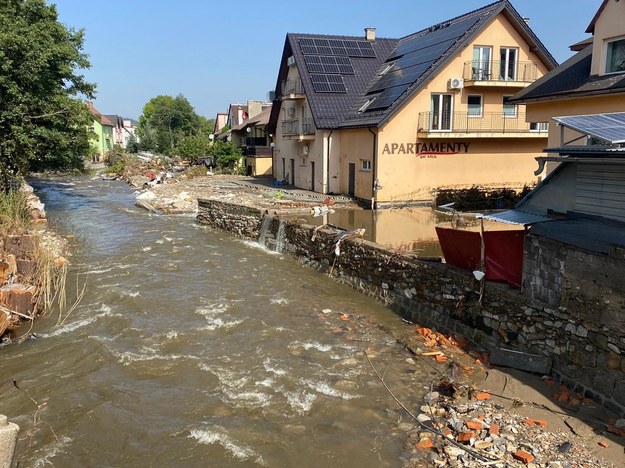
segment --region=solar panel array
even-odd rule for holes
[[[324,55],[337,56],[358,57],[375,58],[376,56],[372,45],[369,41],[364,41],[337,39],[307,38],[300,38],[299,42],[303,55]]]
[[[338,74],[311,74],[310,76],[313,86],[314,91],[320,93],[346,93],[347,90],[345,86],[344,81],[342,76]]]
[[[449,23],[435,26],[417,35],[410,36],[400,42],[387,61],[387,65],[392,65],[367,91],[368,98],[376,97],[367,108],[368,111],[385,109],[389,107],[414,83],[444,54],[481,19],[481,16],[473,16],[454,23]]]
[[[554,118],[555,121],[560,123],[565,126],[586,134],[596,137],[614,144],[617,143],[625,143],[625,112],[621,113],[613,113],[605,114],[559,117]]]
[[[342,56],[317,56],[310,55],[304,56],[305,62],[309,73],[336,74],[341,74],[354,75],[354,70],[350,58]]]

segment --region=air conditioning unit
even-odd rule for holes
[[[309,145],[304,145],[302,150],[302,154],[304,155],[308,155],[309,153]]]
[[[461,78],[451,78],[448,84],[448,88],[451,90],[458,90],[463,88],[463,79]]]
[[[287,65],[290,67],[294,65],[295,65],[295,58],[293,56],[289,56],[287,59]]]
[[[287,116],[292,117],[295,115],[295,109],[294,107],[290,107],[286,109],[287,112]]]

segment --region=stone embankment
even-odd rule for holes
[[[48,229],[46,216],[43,205],[30,186],[24,185],[23,189],[27,194],[27,206],[32,218],[30,230],[20,233],[10,233],[0,238],[0,334],[4,343],[27,338],[28,334],[17,338],[11,336],[11,331],[24,321],[32,321],[46,308],[46,299],[50,297],[52,292],[42,285],[42,281],[45,277],[53,283],[53,278],[65,264],[66,241]]]
[[[198,221],[251,239],[266,238],[267,244],[278,245],[283,252],[293,255],[307,265],[330,274],[335,278],[385,303],[408,321],[467,338],[480,352],[505,348],[521,352],[520,359],[525,359],[524,353],[535,352],[538,358],[551,356],[554,345],[566,350],[570,343],[587,337],[574,317],[568,316],[566,309],[553,310],[527,298],[518,291],[502,284],[486,283],[483,291],[473,275],[444,264],[420,261],[416,256],[395,251],[361,239],[355,232],[340,232],[331,228],[311,226],[265,214],[268,210],[262,207],[226,201],[222,198],[199,199]],[[453,439],[455,445],[474,447],[478,441],[480,449],[490,452],[490,460],[504,457],[493,466],[538,463],[534,466],[585,466],[584,457],[601,449],[608,455],[607,446],[614,445],[619,449],[607,456],[620,464],[625,463],[622,446],[625,427],[622,408],[614,392],[624,391],[625,387],[610,386],[610,394],[602,393],[600,388],[585,386],[572,378],[569,367],[577,364],[562,354],[554,362],[552,386],[550,401],[556,403],[560,411],[546,410],[564,421],[564,415],[589,410],[597,416],[604,406],[615,412],[613,419],[593,420],[587,431],[576,432],[571,423],[562,424],[564,432],[547,442],[532,445],[531,438],[520,444],[516,439],[516,433],[522,433],[512,413],[499,417],[502,408],[481,403],[468,409],[482,412],[483,420],[498,424],[507,418],[506,443],[481,431],[468,438],[469,428],[460,427],[457,408],[444,413],[441,427],[456,431],[434,437],[433,448],[441,437]],[[443,452],[434,449],[431,462],[440,466],[468,466],[476,456],[456,457],[453,450],[447,449],[446,458],[436,458]],[[584,346],[593,346],[594,355],[609,356],[611,338],[606,337],[606,349],[599,349],[590,341]],[[554,326],[560,331],[550,336],[545,335],[547,328]],[[521,391],[519,402],[533,397]],[[561,446],[562,459],[551,457]],[[479,359],[480,364],[488,364],[487,354]],[[420,427],[418,444],[425,437]],[[514,458],[517,451],[528,453],[531,457],[521,454]],[[568,453],[566,442],[575,448]],[[533,414],[532,419],[547,419]],[[598,441],[597,436],[612,439]],[[528,431],[526,438],[535,437]]]

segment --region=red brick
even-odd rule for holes
[[[522,450],[517,450],[513,455],[514,458],[521,461],[526,464],[530,463],[534,460],[534,456],[531,454]]]
[[[434,447],[434,445],[431,439],[426,437],[423,437],[415,446],[416,448],[420,450],[425,450],[430,449]]]
[[[492,435],[499,435],[500,431],[500,425],[496,423],[491,423],[489,430],[489,434]]]
[[[481,430],[483,427],[482,423],[477,421],[466,421],[466,425],[468,429],[475,430]]]
[[[471,439],[475,437],[475,433],[473,432],[463,432],[458,435],[456,440],[460,443],[469,443]]]

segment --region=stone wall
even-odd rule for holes
[[[208,199],[198,199],[198,212],[197,219],[199,223],[211,226],[216,228],[235,233],[242,237],[257,239],[259,235],[262,217],[264,212],[260,209]]]
[[[445,264],[421,261],[411,254],[398,252],[347,234],[342,237],[336,230],[305,225],[273,218],[262,221],[263,229],[269,231],[267,239],[281,238],[281,248],[317,270],[330,273],[337,279],[383,302],[407,320],[443,331],[458,333],[487,349],[499,347],[548,356],[554,360],[554,373],[577,391],[600,402],[619,414],[625,414],[625,361],[621,357],[620,342],[625,350],[625,335],[618,332],[624,327],[601,324],[579,315],[583,307],[553,306],[531,298],[504,284],[487,282],[480,298],[480,284],[470,273]],[[200,204],[199,222],[242,234],[241,224],[253,224],[249,218],[261,211],[215,202]],[[548,275],[561,267],[555,256],[545,255],[544,265],[538,265],[539,259],[534,258],[534,265],[527,268],[544,268],[534,276],[546,280],[537,295],[552,290],[557,294],[544,296],[557,302],[563,299],[557,292],[558,280]],[[256,218],[256,229],[246,229],[257,239],[262,220]],[[561,284],[576,284],[566,274]],[[579,296],[565,295],[568,301],[576,301]],[[339,240],[340,255],[335,256],[336,244]],[[210,215],[206,210],[216,210]]]

